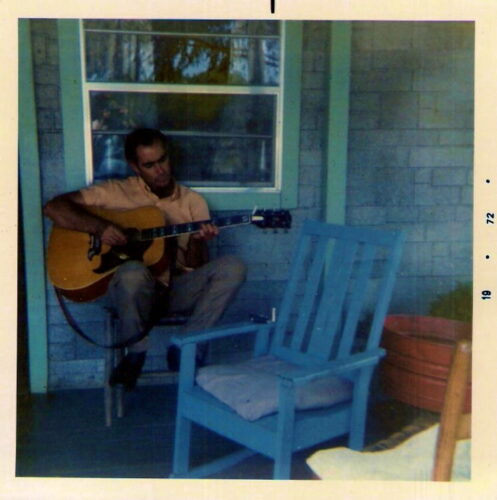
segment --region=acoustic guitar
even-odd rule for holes
[[[164,226],[164,217],[157,207],[145,207],[136,209],[121,211],[97,209],[88,209],[93,213],[125,229],[128,241],[126,245],[112,246],[101,243],[97,237],[84,232],[65,229],[58,226],[53,226],[49,239],[47,257],[47,268],[49,279],[62,295],[74,301],[83,302],[96,299],[105,293],[109,282],[117,268],[126,261],[133,260],[142,261],[156,277],[166,270],[169,264],[166,249],[166,238],[199,231],[202,223],[211,223],[221,228],[250,224],[263,228],[286,229],[291,228],[291,214],[284,210],[256,210],[250,214],[235,215],[202,221]]]

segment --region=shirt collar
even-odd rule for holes
[[[138,182],[139,186],[151,196],[155,197],[155,198],[159,199],[157,195],[151,191],[150,187],[148,185],[143,179],[140,175],[136,175]],[[177,200],[180,196],[181,195],[179,183],[175,180],[175,188],[171,196],[168,197],[169,200],[173,201]]]

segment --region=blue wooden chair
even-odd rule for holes
[[[363,449],[370,381],[374,368],[385,352],[378,346],[400,259],[403,233],[334,225],[308,220],[303,225],[291,268],[289,278],[276,321],[265,324],[243,324],[193,333],[185,337],[173,337],[172,341],[181,348],[181,368],[179,378],[177,416],[172,477],[205,477],[218,472],[258,452],[274,460],[274,479],[290,478],[292,453],[347,433],[350,449]],[[251,359],[234,365],[207,366],[196,371],[194,362],[196,343],[241,334],[254,334],[254,346]],[[212,462],[190,468],[190,442],[192,423],[202,426],[242,445],[242,449]]]

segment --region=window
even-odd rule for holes
[[[130,175],[123,153],[124,136],[135,127],[158,127],[172,140],[174,172],[180,181],[204,193],[217,208],[248,208],[255,204],[269,208],[295,205],[298,161],[298,142],[301,32],[300,23],[281,23],[277,21],[203,20],[188,21],[152,20],[85,20],[77,24],[80,67],[82,133],[85,153],[85,183]],[[61,44],[61,72],[64,61],[68,69],[76,64],[69,59],[70,49]],[[69,35],[71,21],[59,21],[59,29]]]

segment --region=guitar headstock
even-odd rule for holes
[[[255,225],[261,228],[266,229],[270,228],[273,229],[290,229],[291,227],[292,218],[290,212],[287,210],[273,210],[269,209],[265,210],[260,210],[258,209],[253,212],[251,216],[251,222]]]

